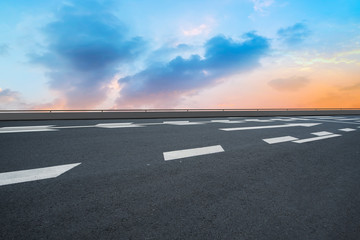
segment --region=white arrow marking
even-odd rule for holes
[[[3,173],[0,173],[0,186],[12,184],[39,180],[53,178],[57,177],[75,167],[81,164],[82,163],[74,163],[76,164],[71,164],[55,166],[51,167],[40,168],[27,170],[16,171]]]
[[[165,161],[177,159],[190,157],[203,155],[221,152],[224,152],[224,150],[221,145],[215,145],[217,146],[213,146],[197,148],[181,150],[166,152],[163,153],[164,159]]]
[[[248,127],[230,128],[224,128],[218,130],[229,131],[248,130],[264,129],[277,128],[295,127],[310,127],[315,126],[320,124],[322,123],[300,123],[296,124],[292,124],[278,125],[262,126]]]

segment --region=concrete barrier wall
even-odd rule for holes
[[[0,113],[0,121],[27,120],[77,120],[100,119],[140,119],[163,118],[187,118],[210,117],[255,117],[278,116],[315,116],[338,115],[360,115],[360,110],[329,110],[307,111],[296,111],[292,110],[286,111],[266,111],[263,110],[259,111],[193,111],[185,112],[187,111],[151,112],[153,111],[145,112],[52,112],[30,113],[13,112],[9,113]]]

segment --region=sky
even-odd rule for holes
[[[219,108],[360,108],[360,0],[221,0],[185,0],[179,1],[163,0],[29,0],[1,0],[0,5],[0,109],[68,109]]]

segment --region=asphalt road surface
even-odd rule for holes
[[[26,121],[0,122],[0,239],[193,239],[360,239],[360,116],[327,116],[311,117],[298,117],[171,119],[47,121]]]

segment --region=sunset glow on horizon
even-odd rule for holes
[[[128,1],[100,0],[81,1],[77,0],[21,0],[17,1],[3,0],[0,4],[0,109],[102,109],[155,108],[350,108],[360,108],[360,2],[356,0],[303,1],[287,0],[201,0],[197,1],[139,0]]]

